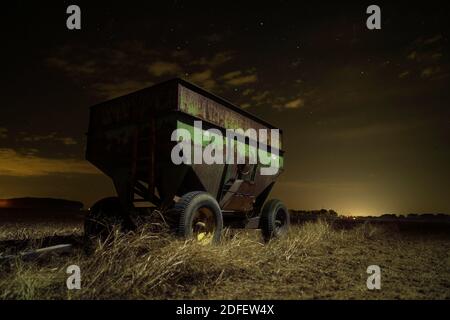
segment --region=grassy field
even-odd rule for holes
[[[97,244],[95,253],[87,256],[81,248],[82,228],[75,225],[32,226],[4,225],[0,228],[0,252],[7,253],[48,244],[70,241],[76,245],[73,253],[60,256],[53,255],[36,261],[17,261],[0,266],[0,299],[7,299],[450,299],[450,234],[421,234],[398,232],[393,228],[364,224],[348,230],[337,230],[327,223],[318,221],[292,227],[288,237],[263,245],[258,231],[225,231],[222,244],[215,246],[205,246],[195,243],[178,240],[168,233],[154,233],[147,226],[132,234],[113,232],[107,242]],[[81,267],[82,290],[68,290],[66,286],[66,267],[73,264]],[[381,290],[369,291],[366,286],[367,267],[374,264],[381,266]]]

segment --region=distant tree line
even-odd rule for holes
[[[77,210],[81,210],[83,207],[83,203],[78,201],[74,201],[62,199],[47,198],[23,197],[25,198],[20,198],[0,199],[0,207],[6,209],[54,209]]]
[[[330,220],[341,219],[364,220],[410,220],[433,221],[450,221],[450,215],[443,213],[424,213],[420,214],[416,213],[412,213],[404,215],[390,214],[383,214],[379,216],[350,216],[340,215],[335,211],[331,209],[322,209],[318,210],[290,210],[291,218],[294,220],[314,220],[321,219]]]
[[[319,210],[290,210],[291,219],[294,223],[295,222],[302,220],[319,220],[317,219],[331,220],[338,219],[339,217],[338,213],[333,210],[321,209]]]

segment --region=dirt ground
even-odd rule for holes
[[[225,231],[222,243],[217,246],[206,246],[196,243],[177,239],[167,233],[155,233],[147,227],[140,228],[136,233],[124,234],[113,232],[106,243],[98,243],[94,254],[86,255],[81,247],[82,227],[74,225],[1,225],[0,230],[0,254],[11,254],[21,250],[59,243],[74,243],[73,253],[62,255],[55,255],[31,261],[14,260],[0,265],[0,299],[7,299],[450,299],[450,233],[401,232],[394,227],[364,224],[345,231],[320,221],[292,227],[287,237],[264,244],[258,231]],[[81,266],[81,290],[68,290],[66,286],[66,267],[73,264]],[[366,284],[369,275],[366,271],[369,265],[378,265],[381,269],[381,290],[368,290]]]

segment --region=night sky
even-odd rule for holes
[[[370,2],[352,3],[308,1],[224,2],[165,1],[159,5],[152,1],[94,1],[73,1],[18,1],[2,6],[2,97],[0,109],[0,198],[28,196],[57,197],[83,201],[87,207],[100,198],[114,193],[112,182],[84,160],[85,134],[87,130],[89,106],[108,99],[178,76],[186,79],[227,99],[284,130],[285,171],[271,194],[295,209],[331,208],[343,214],[367,215],[398,213],[450,212],[449,163],[450,120],[448,11],[444,8],[446,3],[423,1],[419,4]],[[82,14],[82,30],[69,31],[66,27],[66,7],[71,4],[80,5]],[[366,29],[366,9],[371,3],[381,6],[382,30]]]

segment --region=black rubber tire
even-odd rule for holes
[[[121,229],[124,227],[126,214],[122,207],[118,197],[109,197],[97,201],[90,209],[85,218],[84,225],[84,231],[85,241],[95,238],[105,239],[111,232],[114,226],[120,225]]]
[[[290,223],[290,219],[289,212],[285,206],[280,200],[276,199],[272,199],[266,202],[262,210],[260,218],[260,225],[264,239],[267,242],[274,238],[278,238],[284,235],[288,232]]]
[[[223,216],[220,207],[215,198],[210,195],[209,193],[201,191],[194,191],[186,194],[174,205],[173,210],[179,217],[178,235],[185,239],[192,239],[194,235],[193,232],[193,222],[195,214],[199,209],[204,208],[209,209],[213,216],[215,226],[212,236],[211,243],[216,244],[220,242],[223,228]]]

